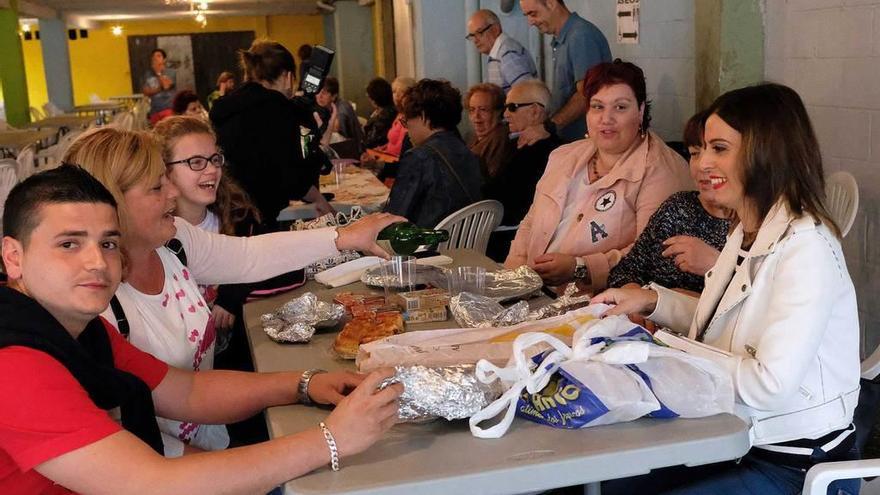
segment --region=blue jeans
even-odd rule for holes
[[[747,494],[752,495],[798,495],[802,492],[806,471],[786,466],[773,464],[765,460],[748,455],[739,462],[729,462],[693,467],[679,466],[655,470],[645,475],[609,481],[602,483],[602,495],[654,494],[675,495]],[[829,486],[828,495],[858,495],[861,479],[836,481]]]

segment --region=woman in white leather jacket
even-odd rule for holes
[[[639,314],[687,338],[665,338],[669,344],[711,359],[730,371],[735,388],[737,414],[749,424],[753,449],[740,461],[695,468],[675,468],[606,484],[602,493],[633,492],[642,482],[653,493],[800,493],[807,468],[818,462],[851,459],[855,437],[851,422],[859,391],[859,330],[855,292],[841,251],[839,230],[824,206],[824,179],[819,148],[803,103],[793,89],[771,83],[739,89],[720,96],[710,108],[704,131],[705,147],[700,160],[700,173],[711,182],[720,204],[736,211],[739,220],[714,267],[706,275],[705,288],[699,300],[653,284],[646,289],[610,289],[592,300],[616,305],[608,314]],[[847,480],[834,488],[857,494],[858,482]]]

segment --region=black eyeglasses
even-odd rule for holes
[[[171,166],[180,163],[186,163],[189,168],[193,171],[200,171],[205,169],[209,162],[218,168],[223,166],[225,163],[225,158],[223,154],[219,153],[216,153],[208,157],[197,155],[184,159],[170,162],[166,162],[166,166]]]
[[[537,102],[528,102],[524,103],[507,103],[503,106],[507,111],[512,113],[516,112],[519,108],[532,105],[538,105],[544,107],[543,103]]]
[[[465,39],[471,41],[478,36],[481,36],[493,26],[494,24],[491,23],[489,24],[473,33],[468,33],[470,34],[466,35]]]

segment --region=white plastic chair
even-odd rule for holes
[[[838,480],[880,476],[880,459],[863,459],[861,460],[820,463],[809,469],[806,476],[802,495],[826,495],[829,483]],[[861,378],[872,381],[880,375],[880,345],[861,363]]]
[[[19,181],[22,181],[34,173],[36,170],[35,149],[33,145],[29,145],[19,151],[16,160],[18,164],[17,171]]]
[[[122,130],[134,130],[134,116],[132,112],[120,112],[114,116],[110,126],[115,127]]]
[[[841,235],[846,236],[853,224],[858,211],[859,195],[858,185],[854,177],[849,172],[836,172],[827,178],[826,183],[826,203],[830,214],[837,224],[841,231]]]
[[[481,254],[485,254],[490,235],[494,229],[498,227],[503,216],[503,205],[495,200],[484,200],[468,206],[451,214],[439,222],[435,228],[448,230],[450,235],[449,241],[442,243],[438,246],[440,250],[459,249],[473,249]]]
[[[39,171],[42,171],[54,168],[60,165],[62,154],[61,144],[59,143],[40,150],[36,152],[35,157],[36,166]]]
[[[72,142],[86,131],[79,130],[75,130],[67,133],[60,138],[57,146],[59,147],[57,156],[59,160],[63,160],[63,158]]]
[[[31,120],[32,122],[36,122],[45,118],[45,116],[38,108],[31,106],[29,108]]]
[[[18,183],[17,172],[17,161],[10,159],[0,159],[0,234],[2,234],[2,220],[5,202],[12,188]]]
[[[49,117],[54,116],[62,115],[64,112],[56,105],[50,101],[43,105],[44,114]]]

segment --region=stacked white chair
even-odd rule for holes
[[[36,122],[45,118],[45,115],[37,108],[33,106],[29,108],[31,120],[32,122]]]
[[[859,197],[858,185],[854,177],[849,172],[836,172],[827,178],[826,183],[826,204],[832,217],[837,224],[841,231],[841,236],[846,236],[853,224],[858,211]]]
[[[36,172],[36,163],[35,150],[33,145],[29,145],[22,149],[18,154],[16,160],[18,164],[17,173],[19,181],[22,181],[31,175]]]
[[[62,160],[68,149],[71,143],[77,139],[84,131],[80,130],[75,130],[77,131],[72,131],[62,136],[59,140],[58,147],[59,145],[58,156],[59,160]]]
[[[42,171],[57,167],[61,163],[62,151],[60,141],[59,143],[40,150],[35,155],[37,171]]]
[[[17,162],[12,159],[0,159],[0,234],[2,234],[2,220],[5,202],[12,188],[18,183],[17,170]]]
[[[112,121],[110,125],[119,129],[124,130],[133,130],[135,121],[133,113],[127,111],[118,113],[114,116]]]
[[[49,117],[54,116],[62,115],[64,112],[56,105],[50,101],[43,105],[44,114]]]
[[[465,207],[441,220],[435,228],[448,230],[450,235],[449,241],[442,243],[437,247],[441,250],[460,249],[473,249],[481,254],[485,254],[491,233],[499,226],[503,216],[503,205],[495,200],[484,200]]]
[[[132,110],[133,122],[133,130],[145,130],[149,128],[147,116],[149,112],[150,102],[148,98],[144,98],[139,100]]]

